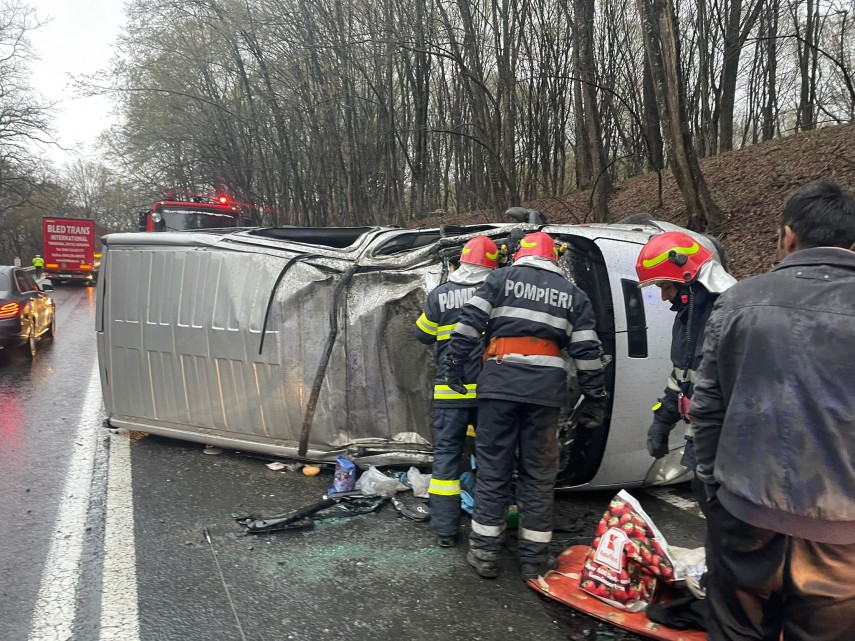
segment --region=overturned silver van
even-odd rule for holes
[[[684,430],[674,429],[669,456],[654,462],[645,446],[652,406],[661,394],[671,368],[669,354],[673,316],[654,288],[638,289],[634,266],[641,247],[659,228],[648,225],[554,225],[522,223],[415,229],[380,227],[338,228],[266,228],[201,232],[111,234],[104,238],[105,248],[97,290],[97,346],[104,401],[110,426],[241,450],[326,462],[343,453],[359,464],[416,465],[430,463],[432,448],[431,398],[435,355],[414,338],[414,328],[427,292],[444,280],[465,242],[480,233],[508,246],[527,231],[542,230],[569,246],[560,263],[568,275],[593,301],[604,351],[612,358],[606,372],[611,402],[605,426],[595,431],[576,431],[571,406],[562,415],[560,438],[563,449],[559,488],[610,488],[679,482],[689,474],[679,463]]]

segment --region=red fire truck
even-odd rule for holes
[[[188,200],[176,200],[171,198],[155,202],[150,211],[141,214],[139,220],[139,231],[151,232],[197,230],[216,228],[222,228],[252,226],[255,222],[237,206],[231,203],[226,196],[218,196],[215,200],[195,195]]]

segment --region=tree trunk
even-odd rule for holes
[[[650,170],[660,172],[664,167],[663,142],[660,124],[660,118],[649,60],[645,55],[643,66],[643,104],[644,112],[643,129],[646,141],[648,165]]]
[[[588,132],[585,126],[585,112],[582,88],[582,84],[579,79],[581,75],[579,56],[580,47],[578,34],[574,32],[573,59],[574,66],[573,94],[575,106],[574,111],[574,128],[576,141],[575,150],[575,161],[576,183],[577,188],[582,189],[589,187],[592,181],[592,170],[590,152],[590,142],[588,138]]]
[[[593,46],[594,0],[575,0],[575,27],[578,32],[575,40],[580,49],[579,54],[581,89],[584,112],[584,126],[586,133],[593,185],[592,200],[592,217],[595,222],[607,222],[609,217],[608,210],[608,197],[611,191],[611,182],[607,169],[603,144],[599,110],[597,101],[595,64]]]
[[[664,136],[672,170],[685,201],[688,212],[687,227],[699,231],[717,231],[722,222],[722,214],[711,198],[694,151],[684,105],[685,92],[679,61],[679,33],[670,0],[636,0],[641,21],[646,53],[649,61],[663,127]]]
[[[749,12],[743,25],[741,20],[743,5],[742,0],[731,0],[729,15],[725,26],[724,47],[724,58],[722,68],[720,85],[721,91],[719,150],[728,151],[733,148],[734,107],[740,55],[742,47],[757,20],[764,5],[764,0],[754,0],[753,6],[749,5]]]
[[[779,4],[777,0],[767,4],[765,32],[768,39],[766,43],[766,54],[767,58],[766,73],[768,78],[766,100],[762,110],[762,141],[771,140],[774,136],[777,117],[777,91],[776,84],[777,62],[777,45],[779,10]]]
[[[800,83],[799,106],[796,127],[799,131],[811,130],[815,128],[814,95],[814,81],[812,77],[816,59],[815,38],[816,31],[815,8],[815,0],[807,0],[806,7],[806,19],[803,39],[798,39]],[[798,5],[794,9],[794,20],[797,35],[799,35],[799,26]]]

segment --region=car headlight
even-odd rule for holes
[[[162,221],[162,217],[161,213],[157,212],[155,212],[151,214],[151,218],[154,223],[159,223]]]

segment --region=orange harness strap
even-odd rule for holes
[[[484,362],[493,356],[500,359],[508,354],[533,355],[560,356],[561,351],[556,341],[537,337],[522,336],[520,337],[495,337],[491,338],[483,356]]]

